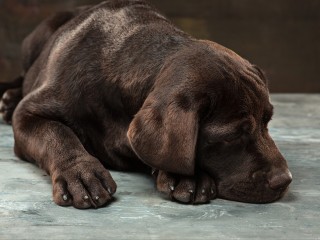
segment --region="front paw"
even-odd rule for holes
[[[2,97],[0,103],[0,114],[1,112],[3,116],[3,120],[9,124],[11,124],[12,118],[13,113],[16,107],[22,98],[22,92],[21,88],[17,88],[15,89],[10,89],[5,92]]]
[[[191,177],[181,176],[173,174],[159,170],[154,174],[156,178],[156,184],[157,190],[167,195],[173,200],[184,203],[197,204],[201,204],[210,202],[210,200],[216,198],[216,187],[213,179],[207,174],[203,172],[199,173],[195,176]]]
[[[97,159],[89,159],[91,160],[76,161],[73,163],[69,163],[68,166],[61,166],[54,171],[52,175],[53,193],[53,198],[55,203],[62,206],[68,206],[72,205],[76,208],[84,209],[92,207],[96,208],[104,205],[112,200],[112,196],[115,192],[117,187],[108,170],[107,171]]]

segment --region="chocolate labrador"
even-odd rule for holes
[[[266,78],[260,69],[230,50],[214,42],[195,39],[174,26],[143,0],[108,0],[97,5],[78,8],[74,11],[60,12],[41,23],[24,41],[22,46],[24,74],[13,83],[2,87],[3,96],[1,109],[6,121],[12,122],[15,141],[14,149],[17,156],[34,163],[49,173],[52,179],[54,203],[64,206],[72,205],[77,208],[100,207],[111,201],[116,189],[116,184],[107,169],[126,171],[149,171],[153,173],[158,190],[178,202],[197,204],[208,202],[216,197],[243,202],[264,203],[275,201],[285,193],[292,178],[284,158],[269,135],[267,126],[272,116],[273,108],[270,102]]]

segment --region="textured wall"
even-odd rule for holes
[[[265,70],[270,79],[272,92],[320,92],[320,78],[317,70],[320,66],[320,0],[305,0],[301,1],[279,0],[179,0],[151,0],[152,3],[160,9],[175,23],[188,32],[197,37],[211,39],[228,47],[260,66]],[[96,0],[0,0],[0,81],[7,81],[13,78],[20,71],[19,54],[19,45],[24,37],[30,32],[35,25],[49,14],[58,10],[84,4],[101,2]]]

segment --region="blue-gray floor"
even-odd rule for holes
[[[117,200],[107,207],[95,210],[78,210],[71,207],[65,208],[55,205],[51,199],[51,189],[50,178],[42,171],[31,164],[18,160],[12,152],[13,140],[11,127],[0,123],[0,240],[11,239],[124,239],[188,239],[193,240],[202,239],[320,239],[320,95],[272,95],[272,101],[275,107],[275,115],[270,127],[271,133],[283,154],[287,159],[293,176],[293,180],[289,192],[282,200],[272,204],[261,205],[233,202],[218,199],[207,205],[196,206],[180,205],[163,199],[154,189],[151,178],[139,174],[111,172],[118,185],[118,190],[115,196]]]

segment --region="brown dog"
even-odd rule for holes
[[[99,207],[110,201],[116,190],[116,184],[106,168],[121,170],[134,170],[153,169],[158,190],[165,193],[173,199],[185,203],[205,203],[216,197],[239,201],[264,203],[275,201],[283,195],[292,179],[285,160],[268,134],[267,125],[272,115],[266,79],[259,69],[230,50],[210,41],[197,40],[178,29],[143,0],[110,0],[97,5],[80,8],[72,12],[61,12],[44,21],[25,40],[22,47],[25,74],[15,82],[23,80],[22,93],[20,88],[10,89],[4,94],[1,107],[5,120],[12,121],[15,140],[15,153],[21,158],[35,163],[48,172],[52,178],[54,201],[60,205],[72,205],[78,208]]]

